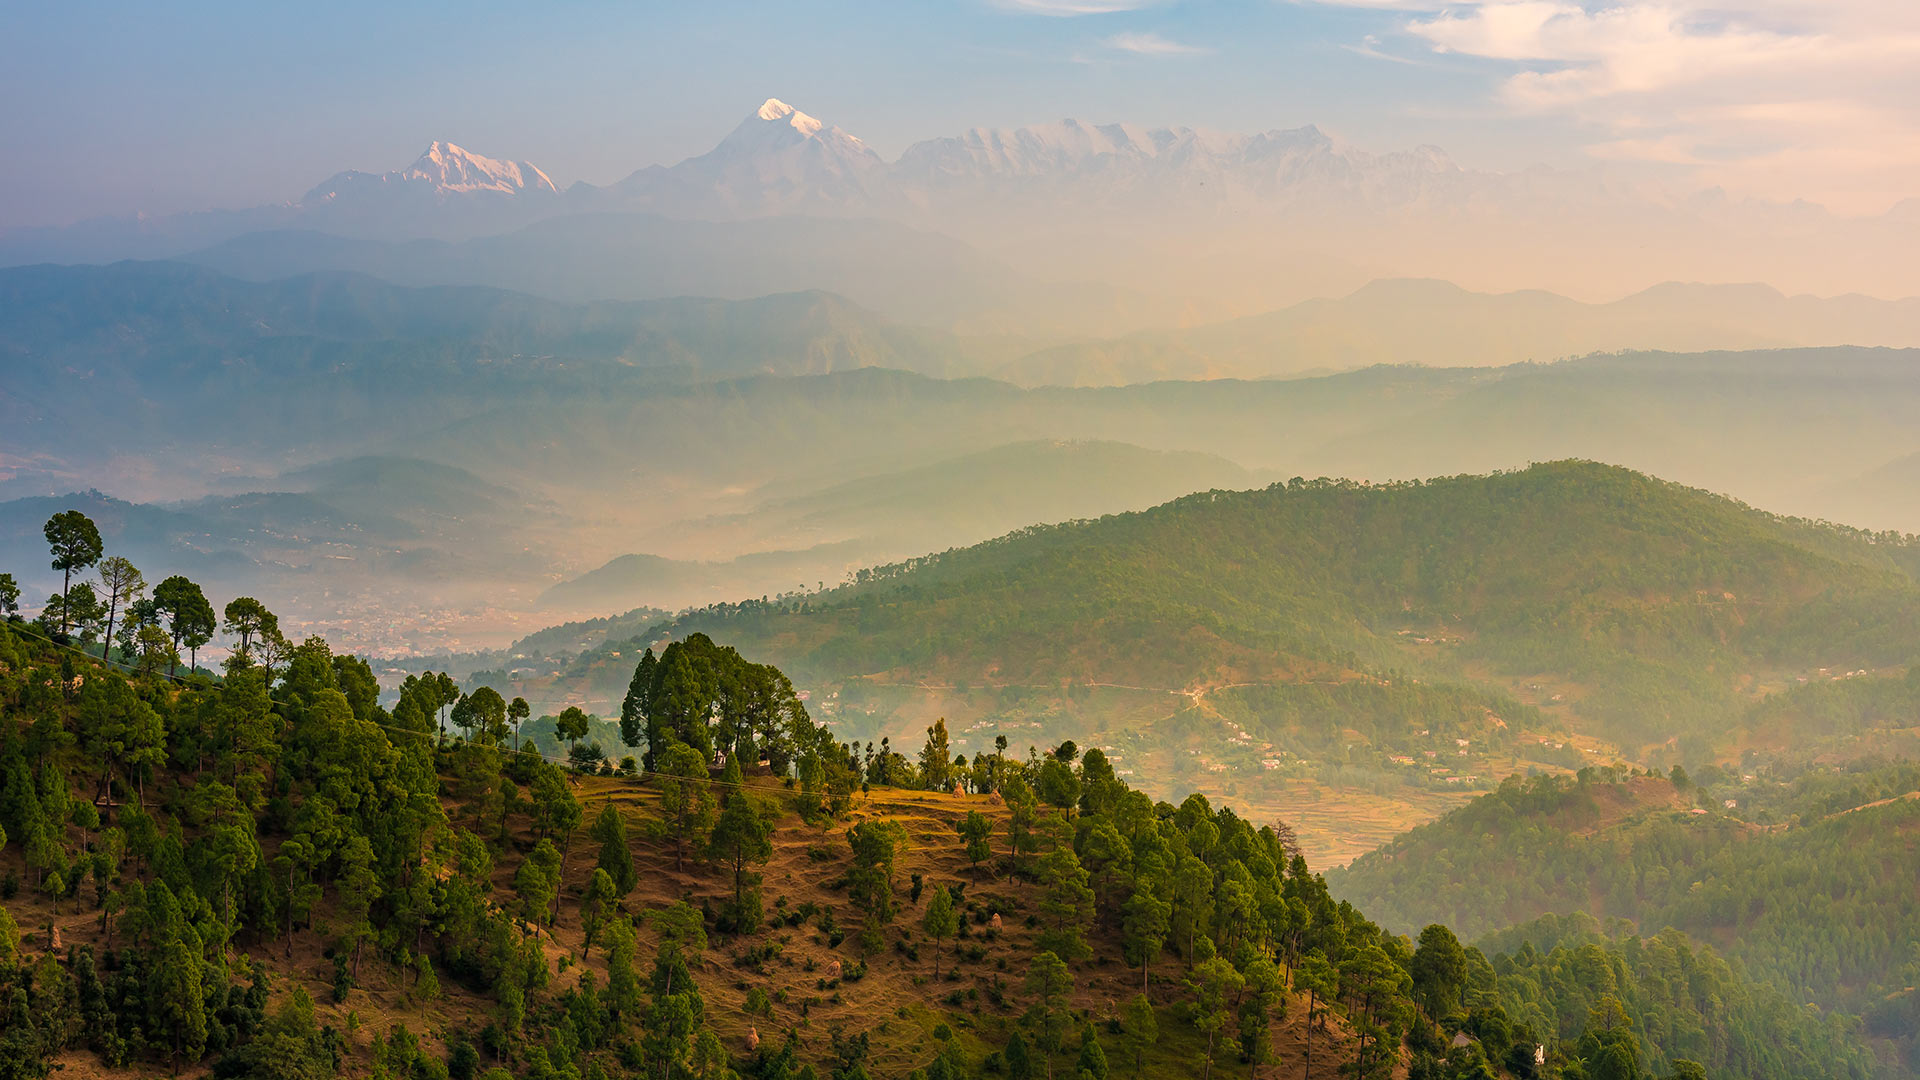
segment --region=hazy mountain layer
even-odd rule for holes
[[[653,484],[654,496],[706,486],[756,493],[752,502],[671,508],[669,519],[726,512],[863,476],[947,460],[1016,440],[1103,440],[1216,455],[1250,468],[1382,478],[1479,471],[1569,455],[1623,463],[1798,513],[1868,512],[1862,525],[1920,527],[1898,494],[1901,472],[1868,475],[1920,449],[1912,424],[1920,375],[1913,353],[1841,350],[1594,357],[1572,364],[1447,372],[1396,370],[1290,382],[1140,385],[1114,391],[1020,390],[988,382],[932,383],[848,370],[886,366],[942,376],[1005,367],[1018,343],[903,328],[830,294],[802,293],[735,302],[700,300],[567,304],[483,288],[403,288],[337,273],[255,284],[169,263],[99,268],[24,268],[0,273],[0,312],[14,329],[0,345],[12,376],[0,391],[13,491],[86,488],[180,494],[370,450],[496,471],[520,489],[604,485],[613,466],[628,485],[635,461],[676,474]],[[1386,357],[1450,362],[1541,353],[1582,340],[1553,328],[1561,309],[1587,311],[1588,341],[1606,340],[1612,326],[1680,340],[1739,323],[1749,332],[1817,337],[1838,322],[1894,338],[1912,305],[1789,300],[1754,291],[1670,289],[1598,310],[1543,296],[1477,297],[1434,283],[1382,283],[1342,301],[1191,333],[1169,374],[1200,375]],[[755,373],[843,373],[824,383],[698,382]],[[1092,362],[1060,368],[1063,383],[1133,377]],[[1452,309],[1477,307],[1481,324],[1511,328],[1476,345]],[[1874,497],[1845,496],[1852,483],[1874,483]]]
[[[1149,332],[1037,350],[995,370],[994,375],[1022,385],[1100,386],[1168,379],[1272,377],[1319,369],[1340,370],[1380,363],[1414,362],[1432,366],[1493,366],[1625,350],[1749,349],[1832,344],[1920,346],[1920,299],[1889,302],[1858,296],[1824,299],[1807,296],[1787,297],[1765,286],[1710,286],[1669,283],[1608,304],[1584,304],[1546,292],[1473,293],[1442,281],[1377,281],[1341,299],[1307,301],[1276,312],[1186,330]]]
[[[1176,318],[1179,304],[1119,292],[1111,286],[1046,284],[947,236],[877,219],[782,218],[745,222],[679,220],[644,213],[602,212],[543,221],[512,232],[458,241],[346,237],[310,231],[247,234],[215,246],[178,253],[177,258],[250,279],[267,280],[326,270],[356,271],[406,285],[477,285],[517,290],[572,302],[704,296],[744,300],[772,293],[823,290],[839,293],[903,321],[943,326],[958,325],[1000,333],[1084,333],[1155,325]]]
[[[539,582],[547,572],[538,538],[551,532],[552,506],[449,466],[402,458],[359,458],[311,467],[238,491],[165,504],[131,503],[95,492],[16,498],[0,505],[0,562],[28,587],[27,603],[39,607],[45,586],[58,587],[58,575],[49,575],[42,524],[55,513],[77,508],[97,523],[107,552],[127,557],[150,575],[161,567],[189,575],[224,602],[242,593],[275,597],[290,631],[326,629],[342,637],[341,621],[360,623],[355,640],[405,626],[425,644],[442,644],[444,624],[465,621],[452,619],[450,610],[489,596],[495,633],[509,621],[497,607],[517,585]]]
[[[353,581],[399,607],[357,624],[388,627],[434,617],[436,600],[379,589],[443,581],[475,588],[465,625],[491,625],[501,645],[546,588],[636,552],[707,567],[688,591],[651,596],[636,588],[557,615],[600,616],[643,604],[674,606],[834,583],[856,568],[977,541],[1031,523],[1135,509],[1203,488],[1251,486],[1273,476],[1346,476],[1376,480],[1479,472],[1568,457],[1614,462],[1727,493],[1773,511],[1823,515],[1874,528],[1920,528],[1911,475],[1897,464],[1919,451],[1920,371],[1912,351],[1849,348],[1695,354],[1640,353],[1498,368],[1380,367],[1315,378],[1026,389],[987,379],[939,380],[879,366],[946,372],[1003,364],[1008,343],[902,328],[829,294],[795,294],[753,300],[570,304],[481,288],[405,288],[342,274],[255,284],[176,264],[131,264],[101,268],[26,268],[0,273],[0,310],[13,330],[1,344],[10,377],[0,389],[2,490],[15,497],[95,488],[115,498],[218,518],[146,530],[248,574],[246,588],[309,567],[325,542],[333,586],[291,589],[331,605]],[[301,477],[300,468],[367,455],[408,460],[407,473]],[[749,576],[737,556],[819,547],[808,559]],[[37,594],[48,579],[28,526],[13,565]],[[1384,289],[1345,301],[1349,326],[1374,318]],[[228,501],[213,509],[174,505],[213,495]]]
[[[593,570],[555,585],[540,594],[539,603],[544,607],[573,611],[620,610],[645,600],[681,607],[758,593],[762,595],[812,588],[823,579],[814,575],[827,574],[837,580],[851,566],[859,565],[866,546],[857,539],[796,550],[754,552],[718,562],[681,561],[639,553],[620,556]]]

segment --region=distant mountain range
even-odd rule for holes
[[[650,213],[594,212],[547,219],[509,232],[463,240],[369,238],[306,230],[249,233],[182,256],[182,260],[262,282],[322,271],[353,271],[407,286],[476,285],[516,290],[571,302],[648,300],[699,297],[741,300],[782,292],[830,291],[907,323],[997,332],[1078,336],[1100,328],[1163,324],[1174,316],[1173,305],[1122,294],[1111,287],[1044,283],[947,236],[881,220],[786,217],[733,222],[676,219]]]
[[[1536,169],[1504,174],[1462,167],[1433,146],[1379,154],[1352,147],[1311,126],[1243,135],[1067,120],[1007,130],[980,129],[915,144],[889,163],[854,135],[770,98],[710,151],[670,166],[652,165],[604,188],[578,182],[563,190],[530,162],[496,160],[436,141],[412,165],[385,173],[341,172],[289,203],[152,218],[101,219],[58,228],[14,229],[0,235],[0,265],[184,256],[256,233],[315,232],[364,240],[476,240],[564,216],[644,213],[682,221],[734,222],[805,217],[890,224],[960,238],[1039,281],[1096,283],[1121,295],[1172,303],[1133,316],[1131,327],[1267,310],[1304,297],[1342,293],[1378,276],[1440,277],[1492,292],[1527,287],[1619,295],[1665,280],[1768,281],[1790,292],[1920,294],[1920,267],[1904,256],[1920,242],[1920,211],[1903,205],[1876,219],[1841,219],[1817,207],[1736,202],[1715,191],[1677,200],[1596,174]],[[310,244],[288,237],[243,246],[276,252],[280,272],[316,268]],[[705,237],[707,259],[733,233]],[[742,288],[676,290],[737,297]],[[818,279],[778,287],[839,287]],[[1087,311],[1073,313],[1080,326],[1094,325]]]
[[[324,273],[257,284],[178,263],[125,263],[102,267],[35,267],[0,270],[0,354],[10,375],[0,389],[0,425],[16,462],[60,460],[74,467],[123,450],[163,458],[176,446],[203,455],[190,483],[204,485],[234,467],[217,454],[245,447],[254,473],[334,457],[427,415],[461,415],[593,387],[622,396],[642,395],[649,380],[822,373],[869,366],[913,368],[940,375],[968,363],[950,336],[896,326],[830,293],[797,293],[740,301],[681,299],[575,305],[495,289],[468,287],[405,288],[356,274]]]
[[[135,503],[93,491],[13,499],[0,504],[0,563],[35,580],[46,560],[41,524],[56,512],[77,508],[95,520],[110,551],[129,557],[144,569],[186,573],[227,591],[267,587],[282,592],[300,577],[390,574],[415,581],[444,579],[455,574],[494,574],[515,555],[510,539],[519,536],[531,505],[524,496],[453,467],[405,458],[361,457],[312,466],[232,492],[167,503]]]
[[[708,152],[669,166],[648,166],[605,188],[578,182],[563,192],[533,163],[501,161],[437,140],[406,168],[379,173],[343,170],[289,204],[122,222],[134,255],[160,255],[169,242],[205,243],[224,227],[233,235],[264,228],[309,227],[345,235],[400,236],[475,236],[512,220],[581,212],[646,211],[673,217],[716,220],[823,214],[886,216],[1067,196],[1085,213],[1167,202],[1182,209],[1227,208],[1249,199],[1321,207],[1332,201],[1379,211],[1421,203],[1472,202],[1493,177],[1461,169],[1435,147],[1379,156],[1342,146],[1312,126],[1249,136],[1206,134],[1187,128],[1145,129],[1125,124],[1094,125],[1071,119],[1010,130],[979,129],[915,144],[890,164],[858,138],[775,99],[769,99]],[[62,236],[83,244],[104,244],[111,222],[102,220],[64,229],[21,229],[8,232],[0,257],[25,262],[35,239],[51,245],[43,257],[55,255]]]
[[[1786,298],[1762,289],[1670,286],[1611,305],[1589,306],[1538,292],[1489,297],[1430,282],[1383,282],[1352,295],[1219,326],[1070,345],[912,329],[832,294],[807,292],[736,301],[690,299],[574,304],[482,287],[401,287],[342,272],[254,283],[180,263],[1,270],[0,496],[98,488],[145,501],[201,497],[318,462],[376,453],[458,465],[523,492],[608,492],[650,477],[653,521],[710,520],[855,480],[959,459],[1009,442],[1091,440],[1206,454],[1247,469],[1382,478],[1495,469],[1570,455],[1624,463],[1787,511],[1824,514],[1862,526],[1919,528],[1910,456],[1920,451],[1910,419],[1920,407],[1920,365],[1911,351],[1856,348],[1604,355],[1569,363],[1503,366],[1624,340],[1681,349],[1723,335],[1754,345],[1810,340],[1846,327],[1893,342],[1920,324],[1914,302]],[[1294,381],[1148,381],[1260,376],[1418,359],[1475,366],[1449,370],[1397,366]],[[716,554],[630,538],[574,572],[635,550],[709,562]],[[1016,377],[1031,390],[973,375]]]
[[[0,419],[20,469],[53,457],[75,466],[102,454],[136,450],[155,455],[186,437],[198,444],[250,445],[254,436],[271,432],[282,468],[355,452],[353,444],[422,412],[421,394],[452,416],[514,400],[526,408],[592,386],[597,397],[631,398],[656,382],[835,373],[876,366],[947,378],[984,375],[1027,386],[1098,387],[1166,380],[1285,377],[1386,363],[1489,367],[1619,349],[1697,351],[1722,341],[1743,349],[1800,346],[1834,340],[1888,347],[1920,342],[1920,301],[1787,297],[1765,287],[1666,285],[1612,304],[1591,306],[1540,291],[1486,296],[1432,281],[1380,281],[1338,300],[1311,301],[1261,316],[1189,329],[1055,343],[1044,336],[970,335],[909,327],[832,292],[805,291],[736,299],[565,302],[484,285],[398,287],[355,270],[408,278],[412,258],[467,268],[469,278],[521,280],[567,262],[556,247],[545,260],[502,239],[396,248],[306,234],[340,253],[386,253],[394,260],[339,258],[346,268],[258,282],[175,262],[0,269],[0,354],[11,376],[0,388]],[[85,487],[102,479],[72,471],[67,481]],[[215,430],[199,424],[211,412],[227,417]],[[644,219],[670,232],[683,223]],[[85,421],[105,426],[79,439]],[[572,227],[585,218],[534,227]]]
[[[1822,516],[1864,527],[1919,529],[1920,362],[1909,348],[1605,353],[1557,363],[1516,363],[1614,339],[1680,346],[1730,336],[1744,344],[1813,339],[1842,328],[1895,341],[1914,324],[1914,303],[1784,297],[1762,288],[1671,286],[1605,306],[1536,293],[1484,296],[1435,282],[1396,281],[1238,322],[1097,341],[964,334],[906,326],[833,293],[802,292],[739,300],[562,301],[483,286],[400,286],[345,271],[252,282],[179,262],[0,269],[0,499],[68,493],[143,526],[149,568],[179,564],[295,591],[312,611],[366,588],[355,626],[398,627],[429,603],[410,592],[458,578],[477,621],[509,632],[494,604],[529,612],[543,592],[622,556],[646,553],[673,565],[556,591],[548,599],[578,615],[784,591],[876,563],[981,540],[1032,523],[1136,509],[1197,489],[1248,487],[1277,476],[1430,477],[1572,457],[1620,463],[1739,497],[1771,510]],[[301,469],[367,457],[414,462],[320,484]],[[45,559],[26,526],[5,568],[42,589]],[[1414,358],[1471,366],[1378,365],[1307,378],[1302,370]],[[36,529],[48,505],[7,506]],[[361,501],[358,490],[409,492]]]
[[[1339,299],[1309,300],[1271,313],[1186,329],[1152,331],[1038,349],[994,370],[994,376],[1024,385],[1102,386],[1166,379],[1261,378],[1350,369],[1377,363],[1417,363],[1434,366],[1477,366],[1553,360],[1604,351],[1756,349],[1835,343],[1876,346],[1920,345],[1920,299],[1885,301],[1857,295],[1830,298],[1784,295],[1768,286],[1666,283],[1607,304],[1587,304],[1542,291],[1479,294],[1439,280],[1379,280]]]
[[[1498,368],[1377,367],[1325,377],[1027,389],[988,379],[945,380],[871,367],[814,375],[760,374],[709,382],[621,361],[520,357],[441,340],[387,347],[292,337],[221,349],[131,350],[117,367],[76,350],[45,366],[8,356],[7,404],[28,384],[51,389],[34,415],[0,425],[0,495],[0,516],[20,526],[0,565],[19,576],[37,603],[50,583],[38,525],[65,502],[115,518],[157,514],[135,554],[143,569],[208,573],[284,598],[285,614],[348,611],[323,633],[352,633],[365,648],[434,640],[418,623],[453,576],[468,589],[456,608],[493,636],[465,640],[496,645],[527,629],[539,593],[625,554],[648,553],[677,565],[671,576],[636,576],[550,598],[572,615],[770,594],[1033,523],[1137,508],[1186,490],[1253,486],[1275,476],[1423,477],[1492,470],[1570,456],[1616,461],[1729,492],[1758,506],[1870,527],[1920,530],[1913,497],[1920,362],[1915,350],[1833,349],[1693,354],[1640,353]],[[305,465],[372,454],[394,464],[329,468],[333,481],[309,478]],[[740,555],[812,549],[780,567]],[[47,497],[100,485],[131,505],[94,495]]]

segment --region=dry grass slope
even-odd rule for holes
[[[970,866],[953,825],[972,809],[995,818],[994,857],[1005,852],[1005,811],[995,798],[879,788],[857,799],[848,818],[823,827],[809,825],[790,809],[789,793],[775,780],[749,782],[753,797],[777,818],[772,859],[761,869],[768,919],[810,904],[829,912],[848,936],[835,947],[814,919],[737,938],[716,934],[694,969],[706,1002],[708,1021],[738,1058],[747,1058],[750,1028],[770,1050],[791,1030],[803,1061],[830,1062],[833,1032],[869,1038],[868,1071],[875,1077],[901,1077],[934,1057],[942,1025],[975,1063],[1004,1045],[1030,1001],[1023,985],[1036,931],[1026,924],[1039,890]],[[292,939],[243,937],[236,947],[236,971],[256,967],[269,971],[276,1000],[298,984],[316,1001],[318,1020],[345,1034],[354,1051],[345,1073],[366,1074],[374,1035],[403,1022],[437,1055],[463,1030],[477,1030],[490,1020],[495,1005],[446,978],[431,1001],[416,994],[413,975],[366,958],[357,985],[336,1004],[324,936],[331,914],[324,906]],[[575,789],[589,822],[609,801],[625,815],[640,883],[624,904],[634,915],[680,900],[717,907],[731,887],[724,869],[691,859],[677,872],[672,845],[651,835],[660,816],[658,788],[617,778],[583,778]],[[829,978],[836,961],[850,974],[860,960],[859,915],[837,884],[852,861],[844,829],[877,818],[897,822],[909,837],[894,874],[900,912],[887,931],[888,948],[867,958],[863,978]],[[1140,972],[1126,965],[1112,927],[1090,926],[1091,959],[1074,965],[1073,1009],[1094,1023],[1117,1076],[1131,1074],[1131,1062],[1120,1039],[1104,1026],[1140,988]],[[596,850],[582,828],[570,839],[559,922],[540,933],[559,993],[589,971],[604,986],[605,958],[597,948],[584,965],[577,902],[595,866]],[[1195,1076],[1202,1038],[1168,1008],[1185,995],[1183,962],[1167,951],[1150,967],[1161,1036],[1145,1055],[1144,1076]],[[62,947],[84,943],[105,948],[97,913],[68,900],[57,914],[43,896],[25,891],[7,903],[30,954],[47,950],[52,929]],[[932,947],[919,928],[924,906],[909,899],[913,873],[930,885],[964,885],[964,936],[942,947],[936,976]],[[1284,1018],[1271,1027],[1276,1060],[1257,1071],[1262,1080],[1291,1080],[1304,1074],[1305,998],[1289,998]],[[1313,1031],[1313,1075],[1334,1075],[1349,1037],[1338,1016]],[[63,1077],[120,1080],[152,1074],[152,1063],[110,1071],[89,1051],[60,1058]],[[495,902],[512,905],[513,854],[495,870]],[[1222,1050],[1215,1071],[1224,1076],[1246,1075],[1233,1050]],[[771,1000],[771,1017],[748,1014],[748,994],[757,989]],[[23,869],[17,846],[0,854],[0,872]],[[656,940],[642,923],[640,961],[649,964]],[[531,833],[520,820],[519,849],[532,848]],[[1069,1070],[1076,1050],[1067,1049],[1055,1065]],[[990,928],[992,914],[1001,914],[1003,930]],[[205,1076],[205,1067],[181,1075]]]

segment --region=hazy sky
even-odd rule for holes
[[[0,226],[60,222],[100,214],[183,210],[293,199],[336,170],[401,168],[437,137],[494,157],[529,158],[560,182],[617,180],[638,167],[703,152],[770,95],[859,135],[889,159],[918,138],[1064,118],[1247,131],[1314,123],[1359,145],[1382,150],[1436,143],[1470,167],[1609,167],[1650,174],[1680,190],[1716,184],[1742,195],[1820,201],[1848,213],[1876,213],[1920,191],[1920,3],[1915,0],[1602,0],[1260,0],[1147,4],[1122,0],[982,0],[851,3],[205,3],[8,4],[0,30]]]

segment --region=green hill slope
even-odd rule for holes
[[[1490,687],[1546,678],[1577,688],[1577,700],[1553,711],[1568,723],[1630,745],[1727,734],[1755,680],[1772,672],[1837,664],[1886,665],[1909,659],[1920,623],[1920,590],[1903,565],[1908,549],[1859,534],[1773,518],[1718,497],[1601,465],[1566,462],[1500,475],[1370,487],[1345,483],[1297,483],[1251,492],[1205,492],[1141,513],[1018,532],[994,541],[864,573],[858,583],[797,604],[739,606],[689,615],[679,629],[722,627],[812,679],[839,684],[877,673],[987,684],[1128,682],[1191,690],[1230,683],[1277,685],[1385,677],[1390,670]]]
[[[1920,971],[1920,912],[1913,906],[1911,869],[1920,850],[1920,766],[1905,762],[1808,775],[1790,784],[1719,779],[1710,791],[1655,778],[1516,781],[1328,875],[1334,891],[1401,929],[1441,920],[1476,938],[1540,916],[1581,912],[1629,920],[1645,931],[1672,926],[1724,950],[1729,959],[1798,999],[1865,1015],[1870,1034],[1907,1041],[1920,1000],[1911,989]],[[1502,933],[1496,940],[1517,945],[1516,934]]]
[[[328,1077],[835,1080],[1137,1075],[1155,1080],[1249,1070],[1318,1076],[1592,1076],[1608,1062],[1638,1062],[1629,1076],[1683,1074],[1682,1060],[1757,1080],[1868,1080],[1876,1064],[1849,1026],[1752,984],[1679,934],[1570,943],[1564,935],[1486,956],[1436,925],[1410,941],[1333,899],[1278,826],[1259,826],[1200,797],[1157,806],[1118,781],[1097,751],[949,765],[942,754],[871,761],[811,721],[803,707],[746,702],[729,679],[771,673],[710,644],[666,656],[639,706],[663,772],[566,771],[523,749],[500,696],[411,679],[389,712],[364,662],[309,639],[269,670],[239,660],[222,677],[168,682],[152,641],[131,679],[0,623],[0,972],[0,1066],[11,1076],[184,1074],[304,1080]],[[680,733],[799,762],[792,780],[718,769]]]
[[[1446,808],[1448,799],[1528,768],[1567,769],[1616,758],[1661,763],[1735,753],[1756,723],[1755,702],[1820,670],[1896,670],[1914,656],[1920,610],[1909,542],[1772,517],[1731,501],[1607,466],[1567,461],[1508,474],[1380,486],[1320,482],[1190,496],[1147,511],[1018,532],[990,542],[874,570],[826,594],[712,607],[677,619],[668,636],[701,630],[742,643],[792,671],[844,737],[900,739],[944,715],[969,753],[1004,735],[1017,747],[1066,736],[1106,747],[1121,767],[1161,793],[1182,785],[1242,800],[1251,812],[1294,816],[1321,856],[1339,862]],[[632,665],[584,659],[582,693],[618,701]],[[1832,731],[1766,722],[1781,750],[1828,741]],[[1399,801],[1372,811],[1325,801],[1326,789]],[[1849,729],[1863,737],[1874,721],[1864,716]],[[636,651],[653,639],[608,644]]]

